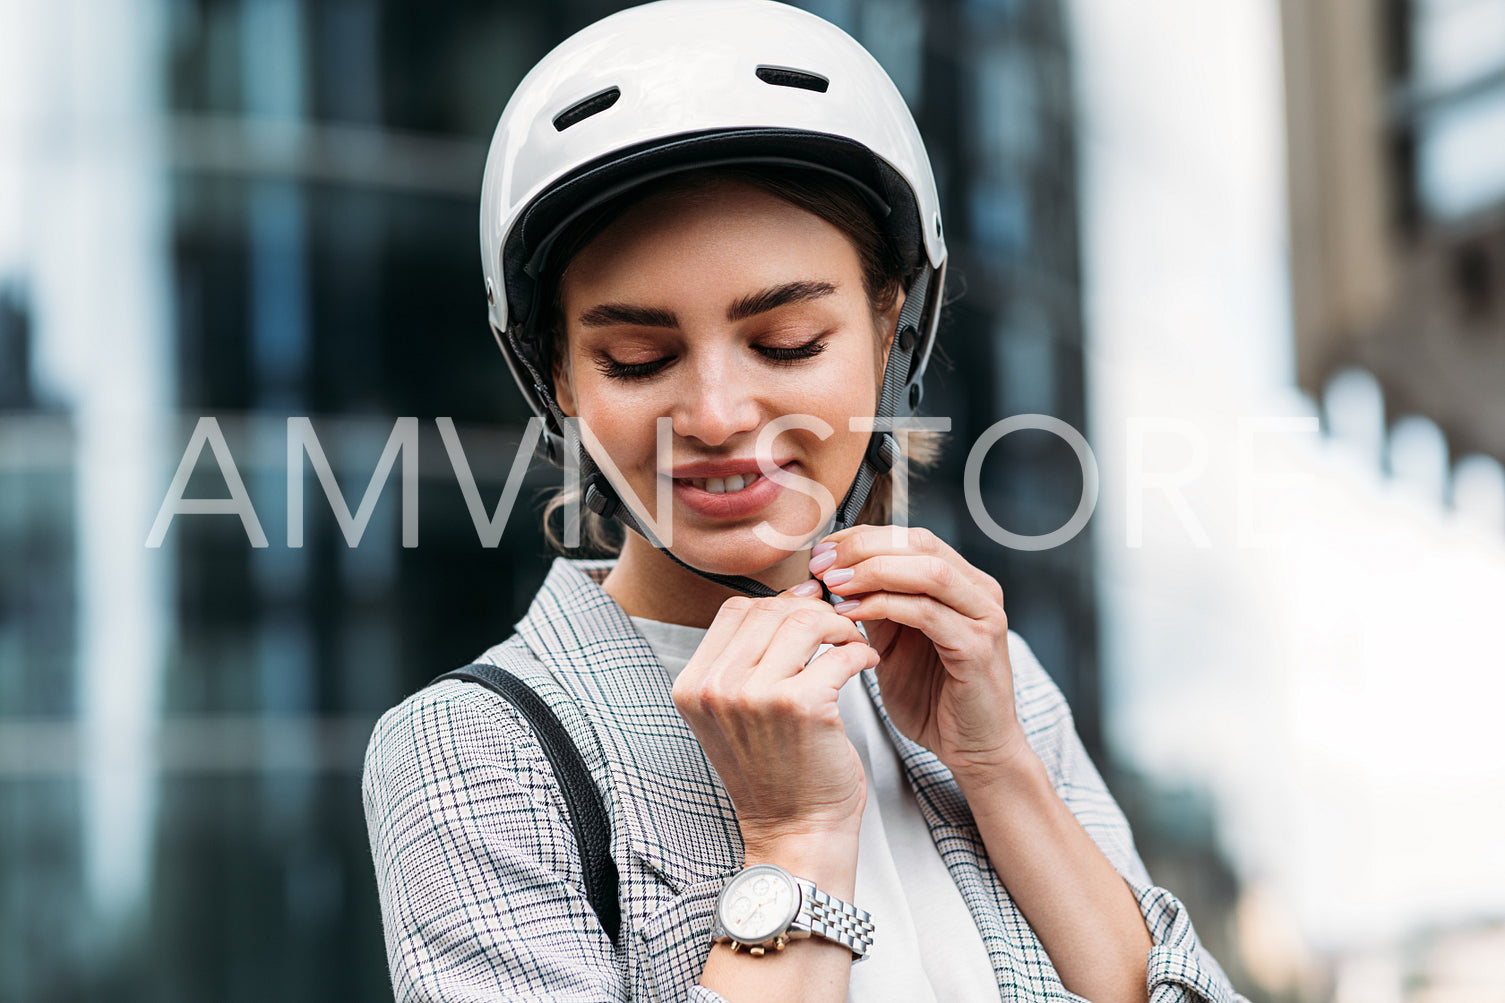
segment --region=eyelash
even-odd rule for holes
[[[604,376],[611,379],[643,379],[653,375],[673,360],[672,356],[641,363],[621,363],[609,358],[598,359],[597,366]],[[777,365],[791,365],[813,358],[823,352],[827,347],[823,334],[802,345],[789,348],[765,346],[755,348],[769,361]]]

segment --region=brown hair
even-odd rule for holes
[[[556,378],[560,362],[555,347],[566,339],[561,282],[576,254],[632,205],[662,192],[693,193],[727,181],[743,184],[781,199],[824,220],[843,232],[856,251],[875,326],[891,311],[910,277],[882,230],[868,202],[849,183],[820,171],[788,167],[761,168],[719,167],[694,170],[654,181],[631,191],[557,239],[553,258],[564,266],[553,268],[541,291],[543,312],[539,320],[543,369]],[[576,493],[562,489],[549,500],[544,513],[546,538],[558,550],[565,551],[554,517],[573,504],[580,510],[582,543],[590,550],[612,555],[621,549],[622,528],[585,507]],[[885,473],[876,479],[856,522],[884,525],[892,515],[892,475]],[[911,432],[907,437],[907,462],[911,472],[930,466],[938,458],[944,434],[936,431]]]

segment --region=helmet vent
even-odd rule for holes
[[[814,73],[782,67],[766,66],[758,66],[755,71],[758,78],[771,85],[801,89],[824,93],[828,90],[829,84],[828,78]]]
[[[561,132],[596,114],[606,110],[616,103],[621,93],[619,88],[613,86],[584,99],[564,110],[554,117],[553,124],[556,130]]]

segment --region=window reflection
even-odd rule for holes
[[[1416,108],[1416,188],[1422,204],[1429,214],[1448,221],[1464,217],[1505,200],[1505,0],[1411,0],[1412,68],[1406,87]]]
[[[1424,204],[1435,214],[1445,219],[1462,217],[1505,200],[1505,81],[1499,86],[1440,107],[1422,118],[1418,130],[1418,183]]]

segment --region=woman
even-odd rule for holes
[[[607,516],[628,526],[615,562],[557,562],[516,635],[484,656],[526,681],[562,718],[611,810],[612,855],[620,875],[621,932],[614,942],[587,900],[579,847],[555,773],[529,726],[508,702],[466,682],[441,682],[406,700],[380,721],[368,752],[364,789],[395,989],[401,999],[951,999],[1238,1000],[1173,897],[1149,883],[1118,809],[1082,749],[1061,696],[1008,624],[1000,587],[931,533],[886,526],[889,469],[912,437],[872,429],[912,411],[933,338],[945,257],[934,185],[917,131],[893,85],[858,44],[824,21],[767,0],[669,0],[610,17],[560,45],[520,85],[497,127],[483,190],[482,243],[494,331],[559,463],[579,464],[596,534]]]

